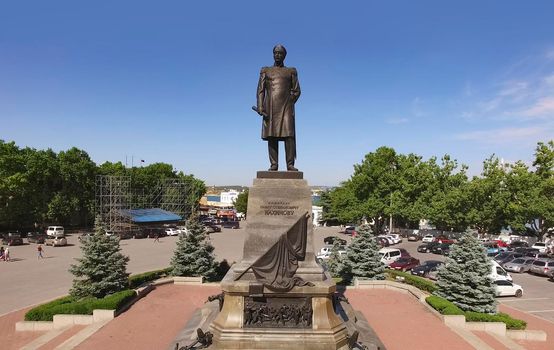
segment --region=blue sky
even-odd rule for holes
[[[282,42],[289,52],[284,64],[298,68],[302,94],[296,106],[298,165],[311,185],[335,185],[349,177],[364,155],[385,144],[402,153],[414,152],[426,158],[447,153],[470,167],[470,174],[480,174],[482,160],[494,153],[508,161],[531,161],[536,143],[554,139],[554,1],[465,1],[456,3],[444,1],[345,1],[341,2],[179,1],[144,2],[140,1],[13,1],[0,4],[0,138],[24,146],[62,150],[75,146],[86,150],[95,162],[137,160],[167,162],[206,181],[207,185],[250,184],[256,171],[268,168],[266,143],[260,139],[260,117],[252,111],[260,66],[272,65],[272,46]]]

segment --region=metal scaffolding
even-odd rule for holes
[[[174,213],[179,215],[185,220],[190,216],[197,206],[190,184],[187,181],[179,179],[161,179],[156,185],[151,188],[137,188],[133,187],[131,176],[97,175],[96,180],[95,211],[96,215],[100,215],[106,229],[118,232],[131,232],[134,227],[127,216],[121,214],[121,210],[130,209],[137,209],[160,208]]]
[[[130,221],[121,214],[121,210],[131,209],[130,205],[131,201],[131,176],[113,176],[97,175],[95,187],[95,214],[100,216],[105,228],[112,231],[130,231],[131,227]]]

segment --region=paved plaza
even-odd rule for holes
[[[71,286],[72,276],[68,271],[69,266],[80,256],[79,242],[76,235],[72,235],[67,237],[70,245],[63,247],[45,247],[45,259],[37,259],[36,244],[10,247],[13,262],[8,263],[0,262],[0,272],[3,282],[0,298],[0,315],[12,311],[65,295]],[[544,278],[527,274],[512,274],[515,282],[523,286],[525,295],[521,298],[499,298],[501,303],[516,309],[524,311],[554,322],[554,283]],[[162,237],[159,244],[152,239],[122,240],[121,245],[124,254],[131,258],[128,267],[129,273],[138,273],[168,267],[178,237]],[[224,229],[219,233],[213,233],[208,236],[215,248],[215,253],[218,260],[227,259],[230,264],[241,259],[245,228],[240,229]],[[349,236],[338,233],[339,227],[319,227],[314,230],[314,244],[316,252],[324,245],[323,238],[333,235],[350,240]],[[397,246],[406,248],[413,256],[421,260],[444,259],[441,255],[418,253],[416,248],[421,242],[404,242]]]

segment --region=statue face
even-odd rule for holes
[[[282,64],[284,60],[286,55],[284,51],[280,50],[275,50],[273,53],[275,63],[279,65],[281,65]]]

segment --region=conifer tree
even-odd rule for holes
[[[72,264],[69,271],[75,276],[72,287],[70,290],[70,295],[76,298],[94,297],[101,298],[105,296],[128,288],[128,275],[126,268],[129,258],[121,253],[118,236],[106,236],[100,217],[98,215],[95,220],[95,233],[81,244],[82,258],[76,259],[79,264]]]
[[[197,217],[193,215],[189,219],[186,224],[188,233],[180,233],[177,243],[170,265],[173,276],[202,276],[208,279],[214,278],[217,273],[217,265],[213,254],[214,248],[206,239],[206,235],[204,227],[198,221]]]
[[[385,278],[384,273],[385,267],[380,259],[379,252],[379,248],[374,238],[372,237],[369,225],[362,225],[359,230],[358,236],[353,239],[346,254],[341,261],[341,276],[344,282],[350,283],[354,277],[376,280],[382,280]]]
[[[339,251],[341,247],[339,240],[335,240],[335,241],[331,249],[331,251],[328,259],[325,263],[332,277],[337,277],[340,275],[341,267],[341,257],[339,253]]]
[[[496,313],[496,308],[495,291],[491,277],[490,279],[492,261],[486,254],[486,250],[481,243],[473,235],[465,233],[462,237],[459,242],[451,247],[449,258],[446,259],[445,265],[439,269],[436,295],[444,298],[452,302],[463,310],[488,313]]]

